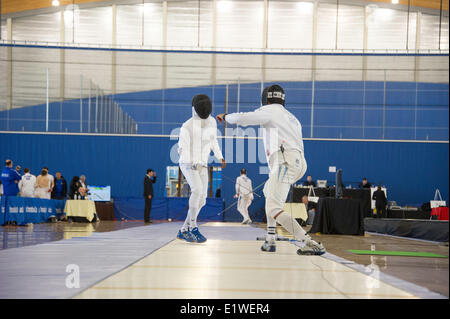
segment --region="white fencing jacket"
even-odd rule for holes
[[[29,173],[24,174],[18,184],[21,194],[34,194],[35,187],[36,181],[36,177],[33,175]]]
[[[263,138],[266,155],[269,163],[270,156],[280,150],[281,144],[287,150],[297,150],[304,154],[304,148],[302,134],[302,127],[298,119],[281,105],[279,104],[270,104],[261,107],[252,112],[227,114],[225,118],[226,122],[242,126],[257,125],[261,126],[263,130]]]
[[[249,178],[244,174],[238,177],[237,176],[235,187],[236,191],[236,195],[237,194],[244,196],[251,194],[253,192],[252,187],[252,182],[250,178]]]
[[[180,164],[189,164],[207,166],[210,153],[213,150],[214,155],[218,160],[222,160],[223,156],[217,140],[217,124],[215,119],[210,116],[206,119],[201,119],[192,108],[193,116],[182,125],[179,136],[178,147],[178,152],[180,156],[179,161]]]

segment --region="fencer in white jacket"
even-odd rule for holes
[[[30,172],[28,168],[23,169],[25,174],[24,174],[19,182],[18,186],[20,191],[21,197],[34,197],[36,178],[34,175],[30,174]]]
[[[326,252],[322,244],[316,242],[307,234],[290,213],[283,210],[291,185],[303,177],[306,171],[307,166],[304,154],[304,148],[302,136],[302,127],[298,119],[285,108],[285,94],[280,85],[272,85],[264,90],[262,96],[262,106],[253,112],[225,114],[220,114],[216,117],[219,122],[225,121],[231,124],[236,124],[241,126],[258,125],[262,126],[264,145],[270,172],[263,191],[266,199],[265,207],[267,220],[267,231],[266,240],[261,248],[263,251],[276,252],[276,226],[277,222],[295,237],[296,241],[292,241],[300,248],[296,251],[300,255],[320,255]]]
[[[247,224],[252,222],[249,216],[248,209],[251,204],[253,199],[253,195],[252,182],[250,178],[248,178],[247,173],[244,167],[241,171],[241,175],[236,179],[235,188],[236,191],[235,198],[239,198],[238,199],[237,209],[243,217],[242,224]]]
[[[178,142],[179,166],[191,189],[191,194],[189,200],[189,210],[185,221],[182,227],[177,234],[177,238],[191,242],[205,242],[206,238],[199,232],[197,224],[197,217],[201,209],[206,203],[208,184],[208,159],[211,151],[213,151],[215,157],[222,161],[222,169],[226,164],[219,146],[217,139],[217,124],[215,119],[210,116],[212,109],[211,101],[207,95],[200,94],[195,96],[192,101],[192,117],[183,124],[181,128]]]

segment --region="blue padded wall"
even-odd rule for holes
[[[37,174],[45,164],[53,175],[59,169],[68,180],[75,175],[85,174],[89,184],[112,185],[112,197],[140,197],[142,193],[142,182],[147,168],[153,168],[157,173],[159,179],[155,185],[155,197],[164,197],[165,174],[167,166],[177,165],[171,161],[169,152],[178,141],[160,137],[143,137],[135,136],[127,137],[24,134],[16,133],[1,133],[0,138],[0,152],[2,161],[9,158],[23,167],[29,167],[33,174]],[[448,179],[449,173],[448,168],[449,156],[447,143],[375,142],[361,142],[306,140],[305,151],[308,168],[307,174],[311,174],[314,179],[325,179],[330,182],[334,181],[334,175],[328,172],[328,166],[335,166],[343,169],[343,182],[360,181],[362,177],[367,177],[372,183],[381,183],[387,187],[389,200],[395,200],[400,204],[420,205],[433,198],[435,189],[439,188],[443,196],[448,201]],[[233,203],[234,181],[242,167],[246,167],[255,187],[264,182],[268,175],[260,175],[260,168],[266,165],[262,163],[233,163],[236,159],[228,158],[229,163],[222,174],[222,195],[227,207]],[[264,199],[255,196],[255,200],[249,210],[255,214],[264,204]],[[225,220],[241,220],[240,216],[234,207],[225,213]],[[247,154],[244,161],[248,161]]]

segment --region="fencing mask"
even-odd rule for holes
[[[194,109],[198,116],[202,119],[207,119],[211,113],[212,111],[212,104],[208,96],[203,94],[198,94],[193,97],[192,101],[192,105]]]
[[[273,86],[266,87],[262,93],[262,105],[273,104],[280,104],[284,106],[285,104],[285,95],[284,91],[282,87],[278,85],[271,85]]]

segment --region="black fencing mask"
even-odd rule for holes
[[[212,104],[208,96],[203,94],[198,94],[193,97],[192,101],[192,105],[194,109],[198,116],[202,119],[207,119],[211,113],[212,111]]]
[[[262,101],[263,105],[272,104],[280,104],[284,106],[285,104],[285,95],[284,91],[282,87],[278,85],[271,85],[273,86],[266,87],[263,92],[262,95]]]

